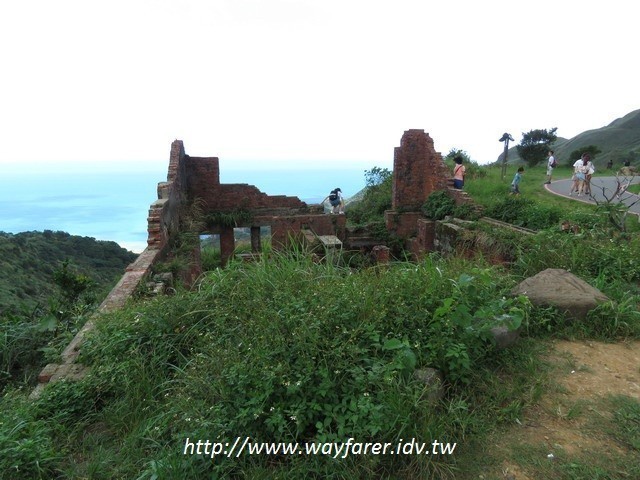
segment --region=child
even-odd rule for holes
[[[519,167],[513,179],[511,186],[511,191],[510,193],[514,195],[518,195],[520,194],[519,187],[522,175],[524,172],[524,167]]]
[[[464,178],[466,170],[465,166],[463,164],[463,157],[459,155],[454,158],[455,165],[454,170],[454,177],[453,184],[454,188],[458,189],[462,189],[464,185]]]

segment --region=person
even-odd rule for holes
[[[585,189],[585,185],[586,175],[588,170],[587,165],[587,161],[588,155],[584,153],[582,157],[576,164],[575,171],[575,176],[574,185],[577,181],[577,196],[581,196]]]
[[[463,163],[463,157],[459,155],[454,158],[455,165],[453,175],[453,184],[454,188],[458,189],[462,189],[464,185],[464,178],[466,169]]]
[[[520,195],[519,186],[523,173],[524,173],[524,167],[519,167],[515,175],[511,184],[511,191],[510,193],[514,195]]]
[[[621,198],[621,194],[622,196],[626,191],[630,184],[630,181],[625,182],[627,183],[621,184],[619,182],[618,187],[616,192],[616,196],[619,200]]]
[[[574,172],[572,178],[572,184],[569,195],[572,196],[574,192],[578,194],[580,181],[579,180],[577,174],[584,164],[584,158],[585,154],[582,154],[581,158],[575,161],[573,165]]]
[[[344,202],[341,190],[340,188],[336,188],[331,191],[329,195],[320,203],[323,204],[328,200],[331,206],[331,214],[344,214]]]
[[[595,172],[595,168],[592,162],[589,154],[587,153],[584,157],[584,164],[586,168],[584,185],[585,195],[591,195],[590,183],[592,176]]]
[[[554,155],[554,151],[550,150],[549,149],[548,154],[547,173],[546,171],[547,179],[546,184],[550,184],[552,176],[553,170],[556,166],[557,164]]]

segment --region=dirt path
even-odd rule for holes
[[[523,462],[505,461],[485,478],[516,480],[538,480],[544,470],[544,463],[561,456],[566,459],[576,458],[578,462],[588,463],[590,454],[597,454],[599,458],[638,458],[614,440],[604,426],[611,420],[612,414],[606,403],[610,395],[621,395],[640,400],[640,342],[610,344],[591,341],[583,342],[558,341],[554,345],[554,350],[550,359],[552,366],[552,386],[543,396],[539,404],[527,411],[521,425],[512,429],[502,436],[496,447],[505,453],[504,458],[513,458],[514,446],[521,446],[523,452],[531,452],[531,459],[523,463],[529,467],[522,467]]]

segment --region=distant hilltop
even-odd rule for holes
[[[640,109],[631,112],[621,118],[616,119],[608,125],[604,127],[583,132],[570,139],[558,137],[552,147],[558,160],[561,165],[566,165],[572,152],[586,146],[595,145],[602,151],[595,159],[596,166],[604,166],[610,159],[615,166],[621,164],[628,159],[633,164],[640,163]],[[508,163],[518,163],[522,162],[514,145],[508,152]],[[503,153],[497,159],[498,164],[502,161]]]

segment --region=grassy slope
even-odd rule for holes
[[[132,305],[127,309],[104,318],[97,333],[84,348],[82,361],[93,366],[92,375],[82,382],[56,384],[35,404],[29,403],[18,389],[2,398],[0,432],[0,478],[18,478],[12,465],[19,465],[25,478],[478,478],[485,466],[491,438],[522,419],[526,408],[537,403],[548,386],[546,370],[540,366],[547,346],[536,339],[553,329],[556,334],[593,336],[600,327],[610,339],[621,333],[607,323],[612,317],[619,326],[630,324],[628,335],[640,335],[633,311],[637,300],[622,281],[600,274],[599,283],[614,300],[627,302],[625,311],[616,307],[582,326],[589,331],[562,330],[553,311],[532,311],[522,343],[507,351],[484,350],[481,330],[469,329],[465,322],[470,314],[489,319],[503,311],[512,315],[520,305],[501,300],[515,280],[501,268],[457,261],[428,260],[421,265],[399,264],[387,270],[371,269],[359,272],[304,261],[282,262],[275,258],[261,265],[245,265],[212,274],[198,291]],[[459,442],[455,457],[354,457],[341,461],[323,457],[246,457],[211,460],[181,454],[186,437],[217,439],[227,439],[240,435],[276,440],[357,437],[357,441],[376,439],[393,442],[414,437],[419,441],[443,440]],[[442,402],[434,406],[428,403],[423,387],[403,374],[415,361],[418,366],[437,365],[453,380]],[[486,205],[505,197],[513,171],[502,182],[498,169],[491,169],[486,178],[468,181],[466,189]],[[544,168],[528,170],[522,184],[523,195],[570,209],[591,207],[548,195],[542,187]],[[565,256],[568,261],[595,262],[591,255],[571,255],[581,250],[583,239],[564,236],[562,242],[544,244],[540,261]],[[628,449],[605,478],[630,478],[639,471],[630,461],[638,450]],[[563,473],[577,462],[570,457],[558,464],[555,478],[582,478]],[[589,472],[608,470],[607,459],[580,458],[580,462],[593,462]],[[637,401],[625,413],[632,423],[640,421]],[[538,479],[548,472],[540,466]]]

